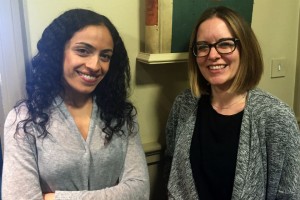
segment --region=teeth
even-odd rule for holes
[[[214,70],[219,69],[225,68],[225,65],[215,65],[213,66],[209,66],[209,68]]]
[[[86,74],[84,74],[79,72],[79,74],[85,78],[86,79],[93,80],[97,79],[95,78],[97,77]]]

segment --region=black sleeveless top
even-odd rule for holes
[[[191,144],[190,153],[190,160],[193,176],[198,194],[200,200],[230,200],[232,194],[236,163],[237,154],[243,111],[240,112],[234,115],[227,116],[219,114],[212,107],[210,101],[210,96],[206,95],[202,95],[198,103],[197,117]]]

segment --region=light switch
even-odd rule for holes
[[[285,77],[286,73],[286,59],[284,58],[275,58],[277,59],[272,59],[271,70],[271,78]]]

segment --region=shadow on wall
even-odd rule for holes
[[[0,147],[0,200],[2,199],[2,191],[1,193],[2,189],[2,169],[3,163],[2,154],[2,150]]]
[[[165,191],[162,190],[164,184],[163,173],[163,164],[164,162],[163,157],[165,145],[165,129],[166,123],[171,107],[176,96],[182,91],[188,87],[187,67],[187,63],[157,64],[147,64],[136,62],[136,77],[135,81],[137,86],[145,86],[152,85],[158,88],[158,94],[155,95],[155,102],[152,109],[154,109],[156,114],[155,119],[157,121],[159,133],[158,143],[161,144],[162,148],[159,152],[152,152],[146,158],[152,160],[156,162],[150,163],[148,161],[148,166],[150,178],[151,186],[151,191],[150,200],[166,200]]]
[[[159,88],[159,92],[156,96],[156,103],[153,109],[155,109],[157,114],[156,119],[159,125],[160,137],[158,142],[164,146],[165,141],[164,137],[164,133],[165,127],[169,112],[175,98],[180,92],[189,87],[188,85],[187,66],[186,62],[179,63],[161,64],[146,64],[138,62],[136,64],[136,76],[135,78],[137,86],[150,85],[155,85]]]
[[[297,54],[296,67],[296,73],[295,88],[294,93],[295,91],[294,100],[294,108],[296,116],[298,121],[298,123],[300,128],[300,34],[298,34]],[[300,32],[300,15],[299,16],[299,20],[298,18],[299,23],[298,28],[298,32]],[[299,8],[299,13],[300,13],[300,9]]]

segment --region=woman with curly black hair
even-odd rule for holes
[[[118,32],[112,23],[104,16],[89,10],[81,9],[72,9],[64,13],[54,20],[44,31],[42,36],[37,45],[38,53],[32,60],[32,72],[26,85],[27,93],[27,98],[19,102],[8,115],[5,123],[4,138],[3,193],[3,199],[128,199],[149,199],[149,179],[145,157],[138,132],[138,125],[136,119],[136,109],[128,99],[128,94],[130,86],[130,71],[128,55],[123,42]]]

